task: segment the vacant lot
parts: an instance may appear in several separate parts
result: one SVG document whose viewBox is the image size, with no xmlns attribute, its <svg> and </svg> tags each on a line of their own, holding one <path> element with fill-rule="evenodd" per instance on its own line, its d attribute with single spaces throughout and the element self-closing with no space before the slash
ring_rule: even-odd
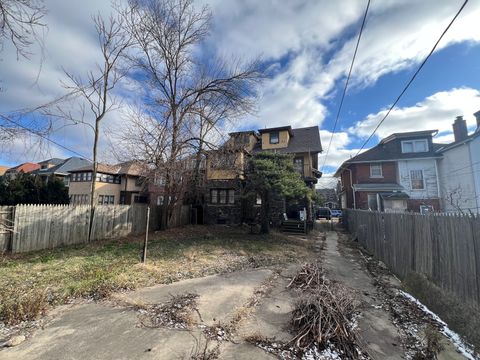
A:
<svg viewBox="0 0 480 360">
<path fill-rule="evenodd" d="M 0 257 L 0 321 L 6 324 L 14 324 L 24 320 L 31 320 L 42 314 L 47 307 L 67 302 L 74 298 L 90 298 L 99 299 L 107 296 L 113 291 L 134 289 L 138 287 L 170 282 L 212 274 L 302 260 L 307 256 L 308 251 L 303 242 L 276 233 L 266 236 L 249 234 L 246 229 L 226 227 L 207 227 L 199 226 L 171 230 L 151 235 L 148 248 L 147 265 L 140 264 L 140 256 L 143 245 L 143 238 L 127 238 L 13 256 Z"/>
</svg>

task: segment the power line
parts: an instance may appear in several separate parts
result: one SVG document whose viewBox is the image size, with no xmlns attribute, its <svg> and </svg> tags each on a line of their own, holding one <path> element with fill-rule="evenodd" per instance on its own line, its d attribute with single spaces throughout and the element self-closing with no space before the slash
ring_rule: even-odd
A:
<svg viewBox="0 0 480 360">
<path fill-rule="evenodd" d="M 341 111 L 348 86 L 356 56 L 366 20 L 370 4 L 370 0 L 368 0 L 361 26 L 357 40 L 354 53 L 352 59 L 350 67 L 343 91 L 339 107 L 336 116 L 333 129 L 324 159 L 321 170 L 324 168 L 329 152 L 336 129 Z"/>
<path fill-rule="evenodd" d="M 78 152 L 67 147 L 51 139 L 46 136 L 39 133 L 15 121 L 1 114 L 0 113 L 0 118 L 1 118 L 9 122 L 14 124 L 19 127 L 41 138 L 50 142 L 59 147 L 72 153 L 88 160 L 90 160 L 90 159 L 82 154 L 78 153 Z"/>
<path fill-rule="evenodd" d="M 367 139 L 363 144 L 355 156 L 357 156 L 373 136 L 389 115 L 398 102 L 413 82 L 416 77 L 435 50 L 441 40 L 463 10 L 469 0 L 465 0 L 465 1 L 451 21 L 442 33 L 434 45 L 430 52 L 425 58 L 419 67 L 408 82 L 400 94 L 396 99 L 380 122 L 378 124 L 370 135 Z"/>
</svg>

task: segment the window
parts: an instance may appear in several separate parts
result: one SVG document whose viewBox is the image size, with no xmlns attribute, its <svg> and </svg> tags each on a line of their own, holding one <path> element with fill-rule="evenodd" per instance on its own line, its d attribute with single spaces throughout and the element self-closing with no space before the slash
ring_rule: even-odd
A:
<svg viewBox="0 0 480 360">
<path fill-rule="evenodd" d="M 378 210 L 377 194 L 368 194 L 368 204 L 369 210 L 375 211 Z"/>
<path fill-rule="evenodd" d="M 301 174 L 303 177 L 304 171 L 304 158 L 302 157 L 296 157 L 294 160 L 294 166 L 295 170 Z"/>
<path fill-rule="evenodd" d="M 110 183 L 114 183 L 114 176 L 112 175 L 107 175 L 107 182 Z"/>
<path fill-rule="evenodd" d="M 229 189 L 228 192 L 228 203 L 230 204 L 234 204 L 235 202 L 235 191 L 233 189 Z"/>
<path fill-rule="evenodd" d="M 422 139 L 420 140 L 416 140 L 402 141 L 401 146 L 402 144 L 402 153 L 413 153 L 424 152 L 428 152 L 428 143 L 426 139 Z"/>
<path fill-rule="evenodd" d="M 163 205 L 163 203 L 164 197 L 160 195 L 158 196 L 157 197 L 157 205 Z"/>
<path fill-rule="evenodd" d="M 411 184 L 411 188 L 414 190 L 423 190 L 424 188 L 424 183 L 423 170 L 411 170 L 410 172 Z"/>
<path fill-rule="evenodd" d="M 218 203 L 218 190 L 216 189 L 212 189 L 211 192 L 211 203 L 214 204 Z"/>
<path fill-rule="evenodd" d="M 114 203 L 114 197 L 115 196 L 112 195 L 108 196 L 108 204 L 109 204 L 113 205 Z"/>
<path fill-rule="evenodd" d="M 98 203 L 99 205 L 103 205 L 104 201 L 104 197 L 103 195 L 99 195 L 98 199 Z"/>
<path fill-rule="evenodd" d="M 90 173 L 87 173 L 87 181 L 90 181 L 88 182 L 92 181 L 92 173 L 88 172 Z"/>
<path fill-rule="evenodd" d="M 383 176 L 382 169 L 382 165 L 380 164 L 370 164 L 370 178 L 382 178 Z"/>
<path fill-rule="evenodd" d="M 227 191 L 224 189 L 220 190 L 219 191 L 219 203 L 222 204 L 226 204 L 227 202 Z"/>
<path fill-rule="evenodd" d="M 261 205 L 262 203 L 262 199 L 260 195 L 261 194 L 257 194 L 256 196 L 256 200 L 255 204 L 257 205 Z"/>
<path fill-rule="evenodd" d="M 279 142 L 279 133 L 278 131 L 274 131 L 269 133 L 269 140 L 270 144 L 278 144 Z"/>
<path fill-rule="evenodd" d="M 210 194 L 210 202 L 213 204 L 234 204 L 235 202 L 235 190 L 233 189 L 211 189 Z"/>
</svg>

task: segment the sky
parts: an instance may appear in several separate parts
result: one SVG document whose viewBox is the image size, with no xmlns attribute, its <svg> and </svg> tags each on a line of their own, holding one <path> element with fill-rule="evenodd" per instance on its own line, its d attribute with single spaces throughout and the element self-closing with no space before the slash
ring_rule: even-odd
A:
<svg viewBox="0 0 480 360">
<path fill-rule="evenodd" d="M 319 126 L 323 147 L 328 147 L 341 97 L 367 1 L 353 0 L 332 1 L 326 0 L 195 0 L 195 6 L 209 5 L 213 15 L 211 34 L 201 48 L 204 56 L 214 55 L 227 59 L 262 59 L 267 76 L 258 89 L 257 113 L 235 123 L 236 130 L 255 129 L 285 125 L 294 127 Z M 462 4 L 464 0 L 372 0 L 336 131 L 328 156 L 320 155 L 319 163 L 324 175 L 319 187 L 331 187 L 336 181 L 331 176 L 342 162 L 355 154 L 398 95 Z M 372 147 L 382 138 L 394 132 L 435 129 L 440 130 L 434 141 L 447 143 L 453 140 L 451 126 L 456 116 L 463 115 L 471 132 L 476 128 L 473 112 L 480 110 L 480 1 L 470 0 L 410 88 L 366 147 Z M 0 113 L 7 114 L 19 109 L 30 108 L 52 100 L 63 93 L 64 70 L 82 75 L 94 66 L 100 56 L 91 16 L 98 13 L 107 16 L 112 11 L 108 1 L 45 0 L 47 31 L 45 35 L 43 57 L 39 50 L 28 60 L 19 58 L 8 44 L 0 54 L 0 79 L 3 90 L 0 94 Z M 53 145 L 46 151 L 37 151 L 35 139 L 18 139 L 7 147 L 0 148 L 0 165 L 13 165 L 27 161 L 38 161 L 50 156 L 67 157 L 73 154 Z M 62 126 L 51 137 L 56 141 L 89 157 L 91 153 L 91 130 L 77 126 Z M 111 149 L 104 136 L 100 149 L 101 160 L 111 159 Z M 116 126 L 124 120 L 115 112 L 105 122 L 105 129 Z M 116 94 L 127 102 L 133 99 L 125 84 Z"/>
</svg>

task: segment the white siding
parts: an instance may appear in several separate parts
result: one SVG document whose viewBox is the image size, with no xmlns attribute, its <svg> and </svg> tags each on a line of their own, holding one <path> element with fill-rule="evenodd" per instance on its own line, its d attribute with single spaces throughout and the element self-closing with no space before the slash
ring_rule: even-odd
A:
<svg viewBox="0 0 480 360">
<path fill-rule="evenodd" d="M 436 159 L 418 159 L 416 160 L 406 160 L 398 161 L 398 168 L 399 184 L 405 188 L 405 192 L 413 199 L 432 199 L 438 198 L 438 187 L 436 167 Z M 410 170 L 423 170 L 424 188 L 423 190 L 416 190 L 412 189 L 410 175 Z"/>
<path fill-rule="evenodd" d="M 475 208 L 471 210 L 480 213 L 480 136 L 475 137 L 470 143 L 470 152 L 472 164 L 472 173 L 475 191 L 473 192 L 476 198 L 475 204 Z"/>
<path fill-rule="evenodd" d="M 441 202 L 445 211 L 450 212 L 455 212 L 460 210 L 466 210 L 473 207 L 476 207 L 475 196 L 473 195 L 475 191 L 473 177 L 471 173 L 470 164 L 469 145 L 461 145 L 444 152 L 443 157 L 439 162 L 439 171 L 441 195 Z"/>
</svg>

